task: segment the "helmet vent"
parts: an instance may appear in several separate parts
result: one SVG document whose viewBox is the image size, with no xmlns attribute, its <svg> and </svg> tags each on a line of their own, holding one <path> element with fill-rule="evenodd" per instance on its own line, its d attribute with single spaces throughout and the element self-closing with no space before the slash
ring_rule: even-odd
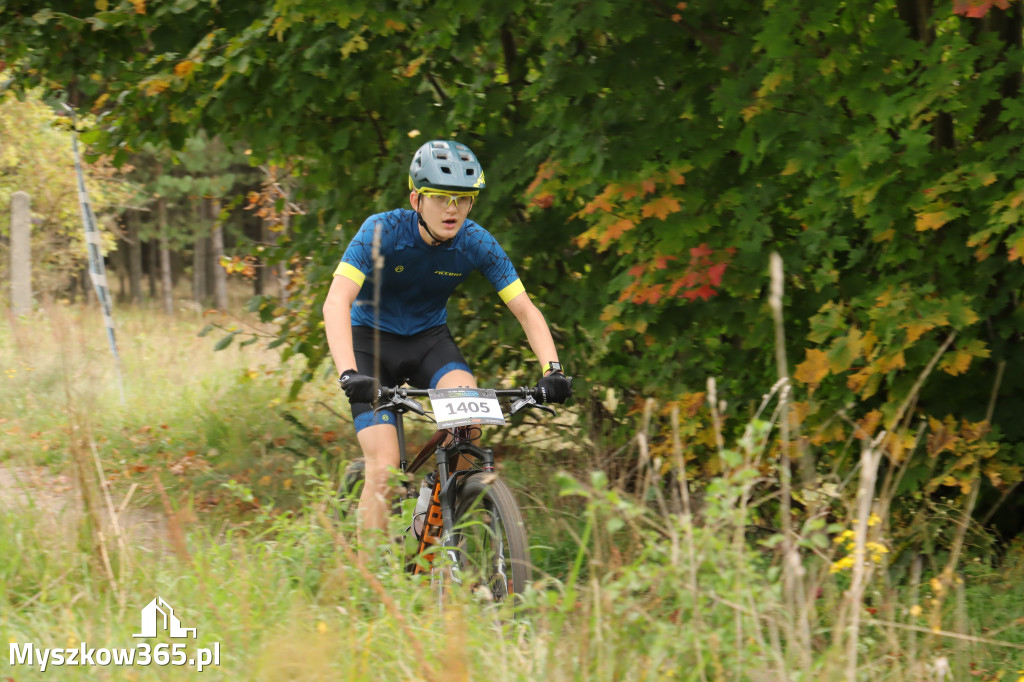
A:
<svg viewBox="0 0 1024 682">
<path fill-rule="evenodd" d="M 416 152 L 410 166 L 410 186 L 418 191 L 427 188 L 448 192 L 478 192 L 484 188 L 484 172 L 479 161 L 470 148 L 465 145 L 454 141 L 434 140 L 422 144 Z"/>
</svg>

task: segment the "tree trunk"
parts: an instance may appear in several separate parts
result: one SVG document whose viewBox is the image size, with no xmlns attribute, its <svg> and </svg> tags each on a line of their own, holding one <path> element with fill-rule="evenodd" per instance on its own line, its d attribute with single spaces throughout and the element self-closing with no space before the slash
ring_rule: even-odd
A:
<svg viewBox="0 0 1024 682">
<path fill-rule="evenodd" d="M 223 230 L 220 218 L 221 205 L 220 200 L 215 198 L 211 200 L 211 210 L 214 223 L 211 235 L 211 254 L 214 265 L 214 302 L 217 309 L 224 311 L 228 309 L 227 286 L 227 272 L 219 265 L 224 254 L 224 247 Z"/>
<path fill-rule="evenodd" d="M 81 275 L 80 279 L 82 287 L 83 302 L 87 305 L 89 305 L 96 301 L 94 289 L 92 283 L 92 279 L 89 266 L 87 263 L 81 270 Z"/>
<path fill-rule="evenodd" d="M 154 301 L 158 300 L 158 287 L 159 259 L 158 244 L 151 239 L 147 244 L 148 275 L 150 296 Z"/>
<path fill-rule="evenodd" d="M 119 284 L 119 291 L 117 297 L 118 303 L 124 303 L 128 301 L 130 297 L 130 269 L 128 249 L 128 238 L 127 229 L 125 228 L 122 234 L 122 238 L 118 240 L 116 251 L 116 272 Z"/>
<path fill-rule="evenodd" d="M 1005 64 L 1024 46 L 1024 15 L 1019 4 L 1013 4 L 1002 10 L 992 6 L 981 19 L 969 19 L 973 44 L 980 45 L 991 39 L 993 33 L 1004 46 L 999 61 Z M 1001 97 L 993 98 L 984 106 L 982 115 L 975 128 L 975 137 L 979 139 L 988 139 L 1007 127 L 999 121 L 1006 107 L 1006 103 L 1013 101 L 1017 98 L 1024 83 L 1024 73 L 1007 65 L 1006 75 L 998 86 Z"/>
<path fill-rule="evenodd" d="M 129 245 L 129 274 L 130 300 L 132 304 L 141 304 L 142 268 L 142 245 L 139 237 L 138 220 L 131 210 L 125 213 L 125 230 Z"/>
<path fill-rule="evenodd" d="M 260 296 L 266 293 L 270 279 L 270 271 L 263 257 L 260 257 L 258 264 L 257 262 L 256 276 L 254 280 L 254 295 Z M 259 247 L 261 254 L 269 242 L 272 234 L 268 227 L 268 220 L 262 219 L 260 225 L 260 232 Z"/>
<path fill-rule="evenodd" d="M 932 16 L 934 11 L 933 0 L 897 0 L 896 4 L 898 13 L 910 30 L 911 37 L 927 45 L 931 45 L 935 38 L 935 30 L 932 20 Z M 932 124 L 933 146 L 937 149 L 952 149 L 955 145 L 953 118 L 948 112 L 937 112 Z"/>
<path fill-rule="evenodd" d="M 193 256 L 193 299 L 198 306 L 205 307 L 209 294 L 207 275 L 208 246 L 209 240 L 203 216 L 203 200 L 199 199 L 193 206 L 193 212 L 196 228 Z"/>
<path fill-rule="evenodd" d="M 166 200 L 162 198 L 157 201 L 160 241 L 159 255 L 160 259 L 161 291 L 164 312 L 168 315 L 173 315 L 174 311 L 173 304 L 173 288 L 171 273 L 171 263 L 170 252 L 167 235 L 169 228 L 167 222 Z"/>
<path fill-rule="evenodd" d="M 288 266 L 288 262 L 279 262 L 276 268 L 277 279 L 279 290 L 279 298 L 282 303 L 287 303 L 288 297 L 288 288 L 290 281 Z M 282 231 L 278 238 L 286 234 L 289 226 L 290 218 L 286 210 L 282 215 Z"/>
</svg>

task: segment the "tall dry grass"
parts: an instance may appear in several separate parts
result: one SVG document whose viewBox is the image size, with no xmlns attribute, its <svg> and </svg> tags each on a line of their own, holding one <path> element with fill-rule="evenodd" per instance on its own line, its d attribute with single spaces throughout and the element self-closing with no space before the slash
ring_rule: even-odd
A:
<svg viewBox="0 0 1024 682">
<path fill-rule="evenodd" d="M 302 680 L 900 680 L 961 680 L 960 670 L 980 679 L 1015 680 L 1021 667 L 1024 553 L 1011 553 L 999 574 L 967 562 L 959 548 L 937 574 L 920 565 L 907 585 L 889 580 L 886 519 L 893 487 L 877 476 L 884 453 L 881 439 L 862 443 L 856 478 L 831 488 L 800 514 L 783 513 L 780 532 L 765 536 L 755 526 L 764 508 L 786 508 L 800 482 L 789 480 L 790 465 L 773 459 L 777 442 L 797 470 L 805 457 L 794 434 L 785 432 L 790 387 L 782 356 L 779 382 L 769 391 L 743 437 L 731 443 L 720 424 L 716 432 L 722 474 L 703 483 L 699 504 L 686 477 L 678 411 L 671 418 L 671 480 L 649 446 L 653 404 L 638 422 L 634 441 L 642 459 L 642 484 L 634 494 L 617 489 L 601 471 L 582 478 L 559 473 L 546 507 L 533 510 L 532 538 L 544 539 L 544 518 L 574 518 L 572 551 L 556 570 L 541 571 L 515 614 L 455 589 L 443 591 L 384 566 L 359 563 L 350 518 L 335 513 L 334 476 L 314 454 L 295 459 L 295 470 L 276 475 L 300 482 L 298 506 L 284 514 L 253 478 L 235 480 L 224 494 L 250 500 L 246 517 L 190 508 L 187 488 L 162 469 L 215 441 L 222 453 L 203 453 L 213 469 L 254 467 L 273 454 L 251 434 L 279 427 L 281 398 L 292 376 L 256 347 L 213 354 L 208 340 L 194 337 L 201 321 L 127 316 L 119 329 L 128 400 L 122 409 L 98 316 L 61 306 L 0 335 L 0 358 L 10 371 L 3 378 L 3 467 L 46 465 L 54 476 L 65 470 L 78 487 L 62 493 L 27 487 L 29 500 L 0 504 L 0 640 L 43 646 L 134 647 L 141 606 L 159 594 L 174 606 L 184 625 L 199 629 L 196 647 L 221 644 L 222 664 L 201 673 L 207 679 Z M 348 427 L 323 406 L 335 399 L 312 388 L 299 404 L 285 406 L 298 421 Z M 119 521 L 141 502 L 160 519 L 156 547 L 120 529 Z M 152 666 L 90 670 L 99 679 L 181 679 L 186 668 Z M 70 528 L 50 524 L 47 495 L 73 496 L 85 510 Z M 6 673 L 16 679 L 80 679 L 83 669 L 66 667 L 36 673 L 23 666 Z M 110 480 L 111 473 L 135 461 L 152 467 L 142 477 Z M 964 546 L 969 508 L 957 517 L 957 548 Z M 709 383 L 709 410 L 717 416 L 715 381 Z"/>
</svg>

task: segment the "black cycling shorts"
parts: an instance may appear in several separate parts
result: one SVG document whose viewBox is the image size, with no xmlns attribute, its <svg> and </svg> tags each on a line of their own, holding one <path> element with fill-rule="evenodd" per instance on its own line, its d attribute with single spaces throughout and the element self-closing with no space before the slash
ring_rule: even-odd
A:
<svg viewBox="0 0 1024 682">
<path fill-rule="evenodd" d="M 435 388 L 442 377 L 450 371 L 459 369 L 470 372 L 469 367 L 455 342 L 447 325 L 440 325 L 409 336 L 395 334 L 363 326 L 352 326 L 353 347 L 359 374 L 376 377 L 382 386 L 399 386 L 407 383 L 416 388 Z M 355 427 L 357 432 L 368 426 L 385 423 L 394 424 L 395 415 L 389 411 L 374 412 L 370 403 L 353 403 L 351 407 Z M 380 362 L 378 367 L 374 357 L 375 334 L 379 334 Z"/>
</svg>

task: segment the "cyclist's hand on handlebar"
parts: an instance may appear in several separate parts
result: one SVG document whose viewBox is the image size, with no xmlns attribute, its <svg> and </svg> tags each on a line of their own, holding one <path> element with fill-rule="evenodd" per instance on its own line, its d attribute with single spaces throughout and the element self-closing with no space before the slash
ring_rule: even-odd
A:
<svg viewBox="0 0 1024 682">
<path fill-rule="evenodd" d="M 541 393 L 541 403 L 564 403 L 572 394 L 572 379 L 565 376 L 561 371 L 556 371 L 545 376 L 538 382 L 536 386 Z"/>
<path fill-rule="evenodd" d="M 351 403 L 373 403 L 378 397 L 379 386 L 376 379 L 367 375 L 361 374 L 351 368 L 341 373 L 338 382 Z"/>
</svg>

